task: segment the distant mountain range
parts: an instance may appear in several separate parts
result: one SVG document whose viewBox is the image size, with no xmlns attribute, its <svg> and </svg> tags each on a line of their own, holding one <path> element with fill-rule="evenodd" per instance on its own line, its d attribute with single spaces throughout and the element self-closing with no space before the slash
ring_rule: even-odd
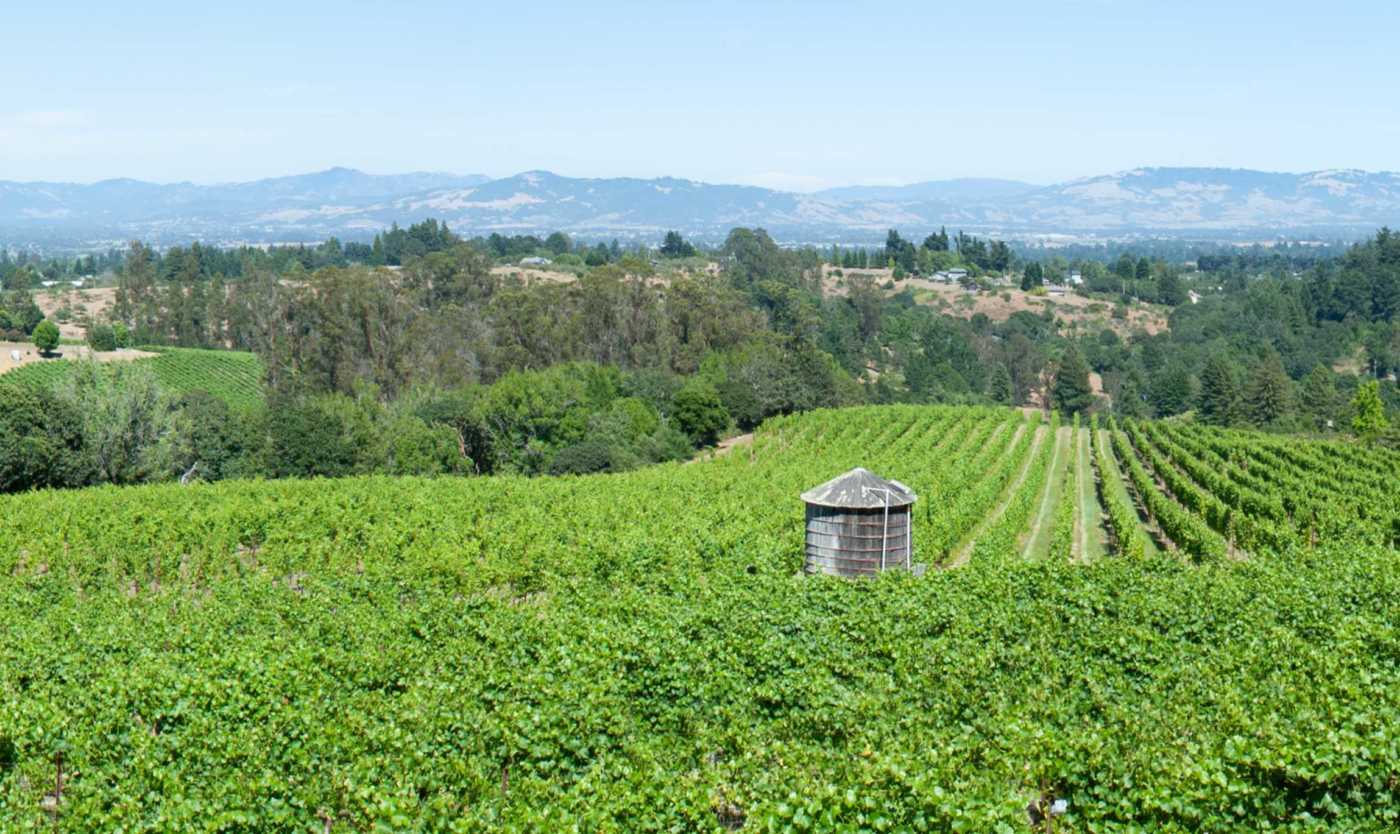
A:
<svg viewBox="0 0 1400 834">
<path fill-rule="evenodd" d="M 431 173 L 377 176 L 339 167 L 313 174 L 222 185 L 156 184 L 131 180 L 109 180 L 89 185 L 0 181 L 0 245 L 97 245 L 139 238 L 157 243 L 317 241 L 332 235 L 363 240 L 394 222 L 404 225 L 429 217 L 441 218 L 462 234 L 564 231 L 582 238 L 650 239 L 671 228 L 700 239 L 720 239 L 732 226 L 764 226 L 779 240 L 812 242 L 878 240 L 892 226 L 914 237 L 940 226 L 1012 238 L 1062 234 L 1072 238 L 1150 236 L 1222 239 L 1276 236 L 1360 237 L 1383 225 L 1400 226 L 1400 173 L 1339 170 L 1294 174 L 1211 168 L 1146 168 L 1045 186 L 995 179 L 961 179 L 900 186 L 854 186 L 804 195 L 748 186 L 706 184 L 683 179 L 573 178 L 536 170 L 505 178 Z"/>
</svg>

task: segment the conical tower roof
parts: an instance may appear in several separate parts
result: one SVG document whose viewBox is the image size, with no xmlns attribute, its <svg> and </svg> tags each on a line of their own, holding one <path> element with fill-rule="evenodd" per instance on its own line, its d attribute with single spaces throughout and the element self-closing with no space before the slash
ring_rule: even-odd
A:
<svg viewBox="0 0 1400 834">
<path fill-rule="evenodd" d="M 897 481 L 883 479 L 860 466 L 844 474 L 802 493 L 800 499 L 809 504 L 838 508 L 868 509 L 885 507 L 888 495 L 888 507 L 901 507 L 914 503 L 917 497 L 910 488 Z"/>
</svg>

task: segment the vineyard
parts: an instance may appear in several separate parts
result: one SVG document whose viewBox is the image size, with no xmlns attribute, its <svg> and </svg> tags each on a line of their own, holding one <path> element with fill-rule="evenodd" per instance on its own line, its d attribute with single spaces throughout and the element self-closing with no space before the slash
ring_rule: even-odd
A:
<svg viewBox="0 0 1400 834">
<path fill-rule="evenodd" d="M 183 348 L 150 348 L 161 355 L 136 362 L 151 367 L 162 387 L 175 395 L 201 390 L 223 399 L 233 408 L 248 408 L 261 401 L 261 362 L 251 353 Z M 17 385 L 52 387 L 68 376 L 74 367 L 72 363 L 64 360 L 53 360 L 23 366 L 0 375 L 0 386 Z"/>
<path fill-rule="evenodd" d="M 1396 831 L 1400 807 L 1400 456 L 1383 450 L 1170 423 L 1047 418 L 1008 409 L 890 406 L 816 412 L 769 420 L 748 446 L 689 465 L 669 464 L 617 475 L 557 478 L 363 478 L 101 488 L 0 497 L 0 830 L 161 831 Z M 913 488 L 915 560 L 929 566 L 922 578 L 895 571 L 868 582 L 802 576 L 803 511 L 798 492 L 859 465 Z"/>
</svg>

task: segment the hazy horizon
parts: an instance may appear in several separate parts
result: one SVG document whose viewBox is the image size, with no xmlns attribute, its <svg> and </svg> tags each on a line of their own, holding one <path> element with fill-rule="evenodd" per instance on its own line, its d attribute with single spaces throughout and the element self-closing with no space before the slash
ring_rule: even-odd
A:
<svg viewBox="0 0 1400 834">
<path fill-rule="evenodd" d="M 971 175 L 946 177 L 934 180 L 876 181 L 858 181 L 812 188 L 768 186 L 742 182 L 707 180 L 673 173 L 644 177 L 626 174 L 607 177 L 554 170 L 537 166 L 503 174 L 482 171 L 418 169 L 371 171 L 347 165 L 328 165 L 311 170 L 272 174 L 236 180 L 158 180 L 118 175 L 85 180 L 0 180 L 28 184 L 48 183 L 86 186 L 115 181 L 135 181 L 164 186 L 189 184 L 202 187 L 221 186 L 322 174 L 337 170 L 349 170 L 371 176 L 400 176 L 421 174 L 459 177 L 484 176 L 492 180 L 501 180 L 533 172 L 544 172 L 570 179 L 632 179 L 645 180 L 667 178 L 700 182 L 709 185 L 749 185 L 800 194 L 859 187 L 895 188 L 935 182 L 984 181 L 1014 182 L 1035 187 L 1051 187 L 1083 179 L 1124 174 L 1130 171 L 1163 168 L 1252 171 L 1267 174 L 1294 175 L 1347 170 L 1358 171 L 1370 175 L 1394 174 L 1400 170 L 1345 168 L 1319 169 L 1312 171 L 1288 171 L 1219 166 L 1165 166 L 1141 165 L 1050 182 L 1036 182 L 1002 177 Z"/>
<path fill-rule="evenodd" d="M 326 2 L 200 8 L 160 1 L 134 11 L 102 4 L 12 9 L 0 69 L 10 95 L 0 107 L 0 180 L 87 182 L 113 178 L 205 183 L 247 181 L 343 166 L 371 172 L 448 171 L 504 176 L 533 168 L 600 178 L 669 176 L 806 191 L 850 185 L 883 185 L 975 177 L 1046 184 L 1141 167 L 1219 167 L 1296 172 L 1336 169 L 1393 170 L 1400 111 L 1385 106 L 1394 74 L 1388 35 L 1400 29 L 1400 9 L 1364 2 L 1319 13 L 1299 3 L 1179 4 L 1164 9 L 1146 3 L 1085 0 L 1050 8 L 1024 2 L 946 12 L 907 2 L 853 10 L 841 4 L 725 3 L 657 8 L 636 2 L 537 6 L 528 18 L 499 7 L 473 10 L 438 2 L 413 9 Z"/>
</svg>

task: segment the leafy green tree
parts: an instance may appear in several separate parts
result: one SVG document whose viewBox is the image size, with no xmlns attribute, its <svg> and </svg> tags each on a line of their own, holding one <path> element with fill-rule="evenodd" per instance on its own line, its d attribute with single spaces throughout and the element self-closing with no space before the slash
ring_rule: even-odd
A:
<svg viewBox="0 0 1400 834">
<path fill-rule="evenodd" d="M 1339 400 L 1335 379 L 1335 374 L 1319 363 L 1304 377 L 1299 398 L 1300 407 L 1307 416 L 1313 427 L 1318 430 L 1325 430 L 1329 428 L 1337 416 Z"/>
<path fill-rule="evenodd" d="M 1280 357 L 1275 353 L 1271 353 L 1256 365 L 1245 388 L 1244 397 L 1248 417 L 1256 426 L 1272 426 L 1292 411 L 1292 383 L 1283 367 Z"/>
<path fill-rule="evenodd" d="M 96 468 L 95 478 L 102 483 L 132 484 L 162 477 L 172 469 L 169 442 L 173 417 L 151 368 L 137 363 L 100 364 L 94 361 L 80 361 L 56 390 L 56 395 L 80 417 L 83 443 Z"/>
<path fill-rule="evenodd" d="M 1198 415 L 1204 423 L 1219 426 L 1230 426 L 1237 421 L 1239 414 L 1239 387 L 1236 381 L 1234 369 L 1228 360 L 1218 354 L 1213 354 L 1206 364 L 1201 375 L 1201 388 L 1197 408 Z"/>
<path fill-rule="evenodd" d="M 52 353 L 58 346 L 60 342 L 60 333 L 58 327 L 52 322 L 46 319 L 36 326 L 32 336 L 34 345 L 41 353 L 46 355 Z"/>
<path fill-rule="evenodd" d="M 1357 435 L 1368 442 L 1374 442 L 1390 425 L 1385 413 L 1385 407 L 1380 395 L 1378 381 L 1372 380 L 1361 384 L 1351 402 L 1353 412 L 1352 427 Z"/>
<path fill-rule="evenodd" d="M 569 237 L 565 233 L 556 231 L 548 236 L 544 242 L 544 247 L 556 257 L 570 252 L 572 248 L 572 243 Z"/>
<path fill-rule="evenodd" d="M 717 441 L 719 433 L 729 425 L 730 416 L 714 386 L 698 378 L 691 381 L 676 394 L 671 414 L 680 429 L 701 445 L 711 445 Z"/>
<path fill-rule="evenodd" d="M 0 409 L 0 492 L 13 492 L 39 488 L 80 486 L 87 482 L 91 474 L 91 459 L 84 446 L 81 417 L 70 403 L 61 400 L 47 389 L 16 386 L 3 392 L 4 407 Z"/>
<path fill-rule="evenodd" d="M 1066 414 L 1087 412 L 1093 404 L 1094 398 L 1089 379 L 1090 370 L 1078 348 L 1071 343 L 1064 352 L 1056 372 L 1053 393 L 1053 401 L 1057 409 Z"/>
</svg>

